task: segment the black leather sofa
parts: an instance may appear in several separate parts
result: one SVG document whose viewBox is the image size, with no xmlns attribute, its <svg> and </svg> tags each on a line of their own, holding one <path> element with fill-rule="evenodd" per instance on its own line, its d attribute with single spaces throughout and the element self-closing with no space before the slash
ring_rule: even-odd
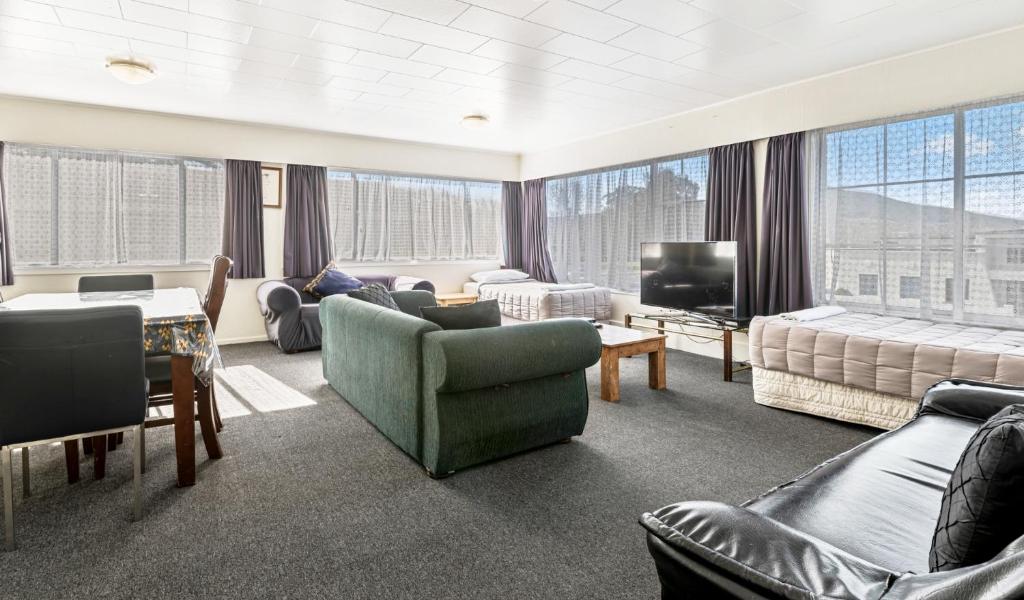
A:
<svg viewBox="0 0 1024 600">
<path fill-rule="evenodd" d="M 1004 600 L 1024 598 L 1024 534 L 986 563 L 929 574 L 928 556 L 946 485 L 964 448 L 979 426 L 1003 407 L 1024 402 L 1024 389 L 957 380 L 938 383 L 924 397 L 916 417 L 904 427 L 881 435 L 738 507 L 715 502 L 682 502 L 643 515 L 641 519 L 660 579 L 663 599 L 690 598 L 734 598 L 757 599 L 798 598 L 914 600 Z"/>
<path fill-rule="evenodd" d="M 322 332 L 319 316 L 319 300 L 303 290 L 312 278 L 308 276 L 265 281 L 257 289 L 257 298 L 261 313 L 264 317 L 268 339 L 285 352 L 291 353 L 320 348 Z M 379 283 L 391 291 L 415 289 L 435 293 L 435 287 L 430 281 L 418 278 L 390 275 L 359 275 L 358 278 L 366 284 Z"/>
</svg>

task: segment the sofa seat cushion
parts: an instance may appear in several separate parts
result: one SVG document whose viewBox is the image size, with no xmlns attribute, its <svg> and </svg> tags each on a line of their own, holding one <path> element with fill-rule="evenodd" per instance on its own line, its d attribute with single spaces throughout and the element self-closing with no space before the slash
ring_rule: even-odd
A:
<svg viewBox="0 0 1024 600">
<path fill-rule="evenodd" d="M 794 481 L 781 486 L 746 505 L 749 509 L 818 538 L 854 555 L 894 572 L 927 572 L 929 553 L 943 493 L 962 450 L 978 427 L 976 422 L 933 415 L 923 415 L 903 428 L 853 449 L 827 462 Z"/>
</svg>

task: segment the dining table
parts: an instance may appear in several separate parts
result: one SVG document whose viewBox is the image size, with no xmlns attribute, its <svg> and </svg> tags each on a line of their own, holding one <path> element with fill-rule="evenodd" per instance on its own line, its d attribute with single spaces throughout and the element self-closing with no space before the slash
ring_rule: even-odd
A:
<svg viewBox="0 0 1024 600">
<path fill-rule="evenodd" d="M 88 307 L 122 305 L 136 305 L 142 309 L 144 325 L 144 348 L 146 356 L 170 356 L 174 434 L 176 450 L 177 474 L 177 486 L 182 487 L 194 485 L 196 478 L 195 445 L 196 396 L 201 403 L 207 401 L 211 390 L 214 368 L 220 364 L 220 356 L 211 326 L 204 311 L 198 292 L 191 288 L 164 289 L 109 292 L 27 293 L 0 304 L 0 310 L 43 310 L 64 309 L 71 310 Z M 222 453 L 217 439 L 204 437 L 207 454 L 212 459 L 221 459 Z"/>
</svg>

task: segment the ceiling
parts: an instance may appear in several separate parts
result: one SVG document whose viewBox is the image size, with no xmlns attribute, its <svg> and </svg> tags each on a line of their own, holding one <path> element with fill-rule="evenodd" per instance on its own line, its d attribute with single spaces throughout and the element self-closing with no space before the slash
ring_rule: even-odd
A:
<svg viewBox="0 0 1024 600">
<path fill-rule="evenodd" d="M 703 106 L 778 85 L 1024 23 L 1024 0 L 116 0 L 0 0 L 0 93 L 516 152 L 537 150 Z M 144 57 L 156 64 L 159 79 L 133 87 L 111 78 L 103 66 L 111 55 Z M 490 128 L 471 131 L 459 126 L 462 115 L 480 112 L 492 118 Z"/>
</svg>

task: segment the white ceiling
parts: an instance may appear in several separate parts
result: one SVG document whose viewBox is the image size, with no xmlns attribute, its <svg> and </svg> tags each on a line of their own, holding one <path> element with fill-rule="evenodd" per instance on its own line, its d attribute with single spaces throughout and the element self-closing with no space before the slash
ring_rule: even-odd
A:
<svg viewBox="0 0 1024 600">
<path fill-rule="evenodd" d="M 1024 0 L 5 0 L 0 0 L 0 93 L 519 152 L 537 150 L 813 76 L 1024 23 Z M 140 87 L 119 83 L 103 70 L 106 57 L 131 54 L 154 62 L 161 77 Z M 492 126 L 480 132 L 460 128 L 460 117 L 476 111 L 492 117 Z"/>
</svg>

